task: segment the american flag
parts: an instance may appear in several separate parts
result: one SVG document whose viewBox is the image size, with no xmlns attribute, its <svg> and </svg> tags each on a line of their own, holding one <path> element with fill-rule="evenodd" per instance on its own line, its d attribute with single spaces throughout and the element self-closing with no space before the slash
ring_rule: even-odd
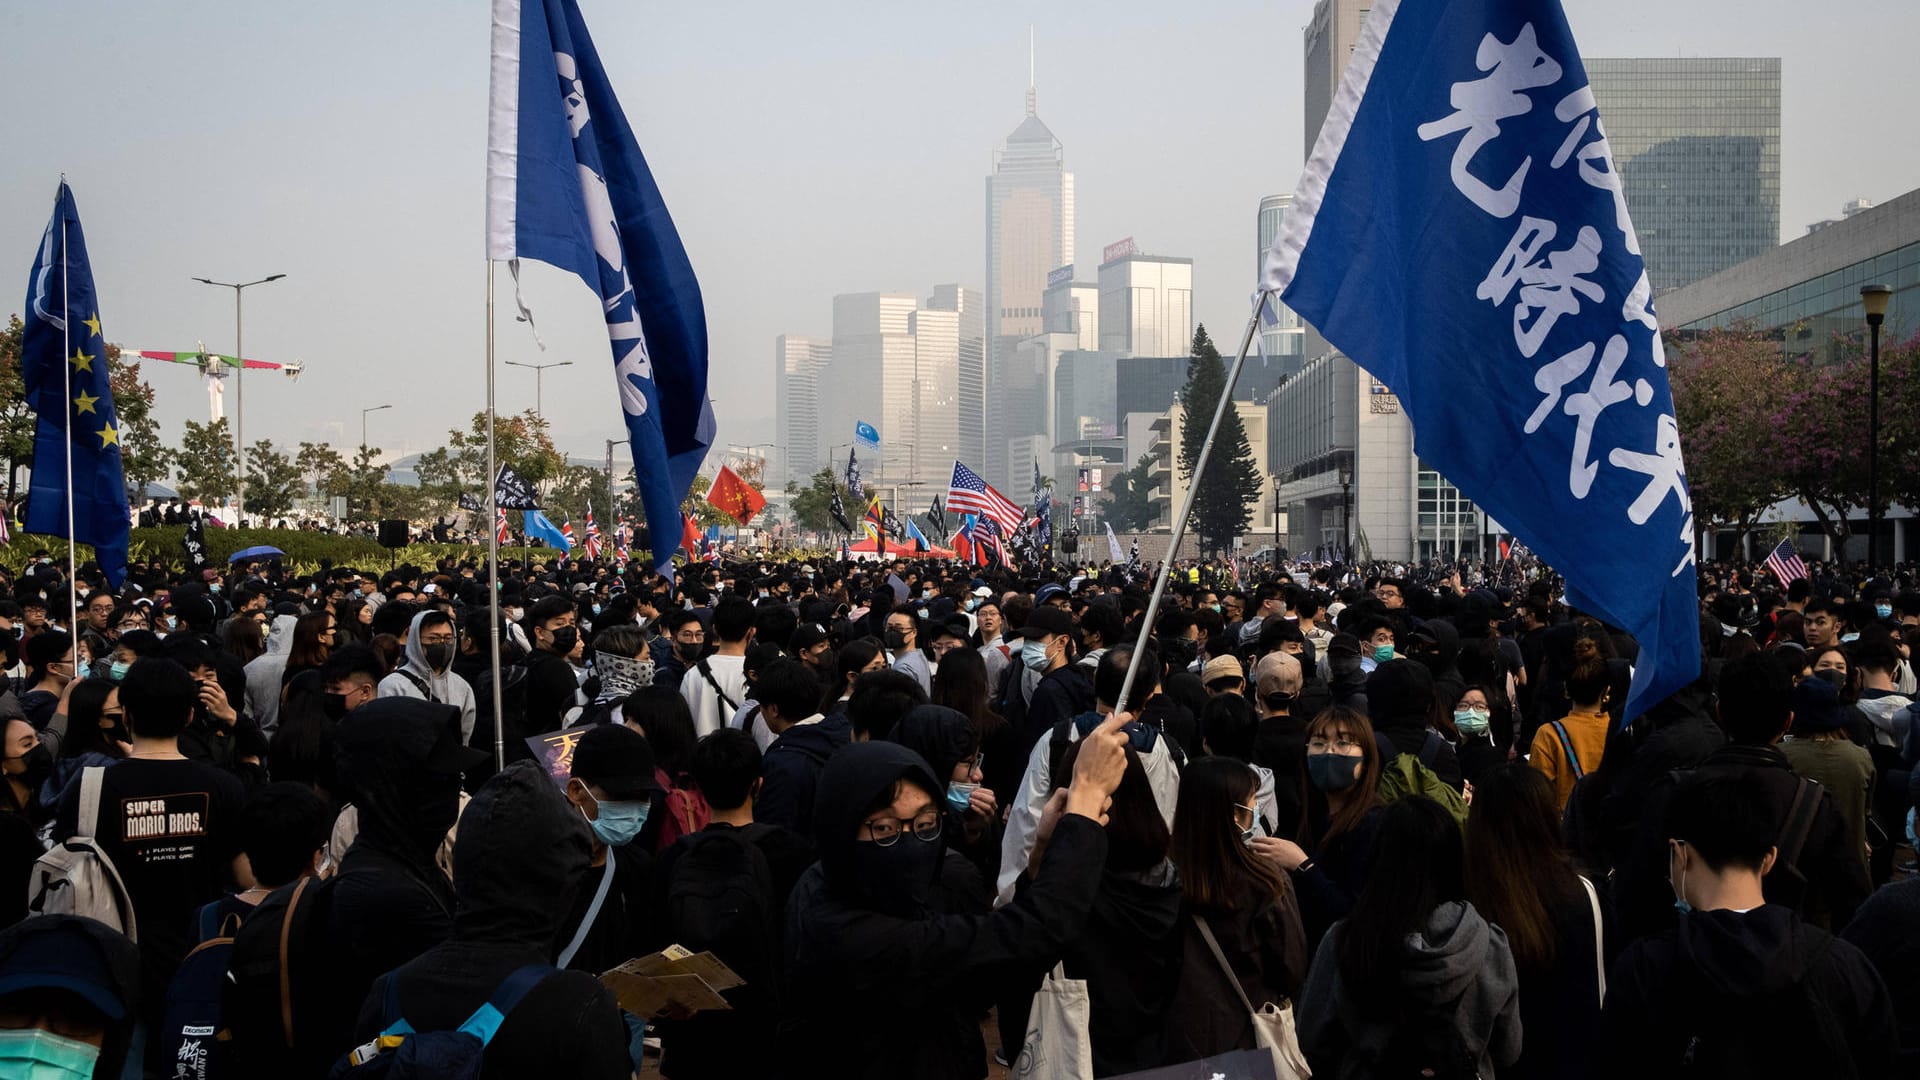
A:
<svg viewBox="0 0 1920 1080">
<path fill-rule="evenodd" d="M 509 532 L 507 514 L 505 507 L 497 508 L 495 530 L 498 543 L 503 544 L 507 543 L 509 539 Z"/>
<path fill-rule="evenodd" d="M 590 559 L 596 559 L 600 556 L 601 548 L 600 535 L 589 503 L 586 513 L 586 522 L 583 543 L 584 554 Z"/>
<path fill-rule="evenodd" d="M 976 520 L 972 533 L 972 541 L 978 551 L 987 558 L 982 561 L 1005 562 L 1005 553 L 1001 541 L 1001 528 L 998 522 L 989 517 L 982 516 Z M 953 502 L 950 496 L 949 505 Z"/>
<path fill-rule="evenodd" d="M 1008 528 L 1017 527 L 1023 520 L 1022 510 L 962 463 L 955 460 L 947 503 L 948 510 L 963 513 L 974 513 Z"/>
<path fill-rule="evenodd" d="M 1790 538 L 1782 541 L 1766 558 L 1765 564 L 1783 587 L 1798 579 L 1807 578 L 1809 574 L 1807 567 L 1793 546 Z"/>
</svg>

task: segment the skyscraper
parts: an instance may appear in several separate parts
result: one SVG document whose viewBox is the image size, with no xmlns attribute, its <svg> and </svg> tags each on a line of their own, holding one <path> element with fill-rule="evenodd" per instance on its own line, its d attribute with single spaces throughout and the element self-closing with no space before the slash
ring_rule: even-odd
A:
<svg viewBox="0 0 1920 1080">
<path fill-rule="evenodd" d="M 1655 293 L 1697 281 L 1774 248 L 1779 242 L 1781 79 L 1780 58 L 1591 58 L 1584 61 Z"/>
<path fill-rule="evenodd" d="M 1305 34 L 1303 99 L 1305 158 L 1310 159 L 1320 129 L 1343 77 L 1366 15 L 1373 0 L 1318 0 Z"/>
<path fill-rule="evenodd" d="M 957 354 L 957 372 L 953 410 L 956 429 L 954 436 L 955 454 L 949 454 L 974 463 L 982 462 L 985 404 L 985 328 L 984 299 L 981 291 L 955 284 L 937 285 L 924 307 L 933 311 L 956 312 Z"/>
<path fill-rule="evenodd" d="M 1280 378 L 1299 373 L 1304 363 L 1306 347 L 1306 330 L 1300 317 L 1276 298 L 1269 298 L 1269 313 L 1262 326 L 1260 337 L 1261 354 L 1267 365 L 1275 369 Z M 1263 272 L 1267 253 L 1284 220 L 1293 198 L 1291 193 L 1265 196 L 1260 202 L 1257 216 L 1256 281 Z"/>
<path fill-rule="evenodd" d="M 881 459 L 863 461 L 863 471 L 870 480 L 890 482 L 903 481 L 912 462 L 910 426 L 915 396 L 916 344 L 911 331 L 917 300 L 912 294 L 871 292 L 835 296 L 833 303 L 833 360 L 819 386 L 821 440 L 835 461 L 844 464 L 846 442 L 850 441 L 856 421 L 873 424 L 881 436 Z"/>
<path fill-rule="evenodd" d="M 1099 295 L 1099 350 L 1124 355 L 1171 356 L 1185 354 L 1190 348 L 1194 327 L 1192 310 L 1193 270 L 1191 258 L 1147 255 L 1135 251 L 1131 239 L 1107 247 L 1109 256 L 1098 268 Z"/>
<path fill-rule="evenodd" d="M 819 379 L 832 360 L 831 341 L 791 334 L 776 337 L 775 366 L 776 432 L 777 452 L 769 483 L 779 487 L 789 480 L 803 481 L 820 468 L 825 456 L 825 448 L 820 443 Z"/>
<path fill-rule="evenodd" d="M 1043 332 L 1043 297 L 1049 271 L 1074 261 L 1074 176 L 1065 170 L 1062 144 L 1039 118 L 1031 66 L 1025 118 L 995 150 L 993 172 L 986 180 L 987 269 L 985 307 L 985 401 L 981 465 L 988 480 L 1000 486 L 1012 482 L 1007 441 L 1044 428 L 1046 402 L 1012 392 L 1008 378 L 1019 340 Z"/>
</svg>

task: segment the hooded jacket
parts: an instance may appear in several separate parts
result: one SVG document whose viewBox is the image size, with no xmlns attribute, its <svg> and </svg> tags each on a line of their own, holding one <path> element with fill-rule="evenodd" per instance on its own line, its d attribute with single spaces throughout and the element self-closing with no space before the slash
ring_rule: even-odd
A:
<svg viewBox="0 0 1920 1080">
<path fill-rule="evenodd" d="M 355 1026 L 355 1040 L 371 1039 L 387 1025 L 381 1014 L 390 979 L 402 1017 L 417 1031 L 451 1031 L 480 1007 L 507 976 L 526 964 L 550 964 L 561 945 L 560 931 L 590 862 L 592 845 L 587 825 L 544 771 L 530 762 L 517 762 L 488 781 L 472 799 L 456 847 L 454 890 L 458 900 L 451 938 L 372 983 Z M 504 1019 L 482 1058 L 482 1077 L 562 1076 L 622 1080 L 632 1073 L 627 1030 L 613 993 L 588 973 L 562 970 L 548 975 Z"/>
<path fill-rule="evenodd" d="M 1001 829 L 997 816 L 987 824 L 976 841 L 967 842 L 964 815 L 947 805 L 943 810 L 947 821 L 945 840 L 949 851 L 938 890 L 943 894 L 936 905 L 939 910 L 951 912 L 984 910 L 992 897 L 986 883 L 995 879 L 999 865 Z M 929 763 L 936 779 L 950 778 L 961 762 L 974 758 L 980 746 L 971 721 L 957 710 L 937 705 L 919 705 L 908 711 L 889 733 L 888 739 L 920 754 Z M 937 794 L 944 800 L 945 783 Z"/>
<path fill-rule="evenodd" d="M 1486 922 L 1469 902 L 1451 901 L 1438 905 L 1428 916 L 1423 930 L 1405 939 L 1393 1010 L 1383 1013 L 1365 1011 L 1342 977 L 1340 948 L 1349 924 L 1343 920 L 1326 933 L 1310 968 L 1297 1013 L 1299 1040 L 1317 1078 L 1367 1078 L 1432 1066 L 1440 1075 L 1469 1074 L 1468 1063 L 1482 1080 L 1494 1080 L 1497 1070 L 1517 1061 L 1522 1047 L 1517 970 L 1502 930 Z M 1460 1054 L 1464 1060 L 1451 1066 L 1433 1055 Z"/>
<path fill-rule="evenodd" d="M 1683 914 L 1675 928 L 1632 943 L 1615 963 L 1608 985 L 1605 1018 L 1615 1066 L 1607 1075 L 1646 1077 L 1709 1075 L 1752 1077 L 1888 1076 L 1896 1039 L 1891 1000 L 1877 973 L 1859 949 L 1807 924 L 1786 907 L 1767 904 L 1747 912 L 1719 910 Z M 1692 1048 L 1694 1068 L 1681 1067 Z"/>
<path fill-rule="evenodd" d="M 266 642 L 266 652 L 245 665 L 246 690 L 245 695 L 246 712 L 253 717 L 263 733 L 271 735 L 277 726 L 278 711 L 283 690 L 283 676 L 287 666 L 297 617 L 288 615 L 274 616 Z"/>
<path fill-rule="evenodd" d="M 987 1074 L 979 1018 L 987 1003 L 971 992 L 985 974 L 1012 964 L 1025 968 L 1053 961 L 1082 931 L 1100 879 L 1107 846 L 1105 832 L 1093 820 L 1070 814 L 1059 823 L 1035 879 L 1011 904 L 990 914 L 903 917 L 880 911 L 855 850 L 860 822 L 898 780 L 910 780 L 936 795 L 942 788 L 920 756 L 894 743 L 857 743 L 837 754 L 820 777 L 813 826 L 820 861 L 803 876 L 789 899 L 786 972 L 795 1008 L 781 1027 L 789 1077 L 972 1080 Z"/>
<path fill-rule="evenodd" d="M 1425 666 L 1412 660 L 1394 660 L 1379 666 L 1367 679 L 1366 690 L 1370 721 L 1377 735 L 1386 736 L 1387 745 L 1380 747 L 1383 762 L 1401 754 L 1418 756 L 1426 745 L 1431 713 L 1436 697 L 1434 678 Z M 1462 788 L 1463 776 L 1455 750 L 1443 740 L 1436 740 L 1437 746 L 1430 770 L 1457 791 Z"/>
<path fill-rule="evenodd" d="M 818 778 L 832 756 L 851 742 L 851 727 L 845 715 L 792 725 L 771 743 L 762 762 L 763 785 L 754 805 L 754 820 L 773 824 L 804 834 L 811 830 Z"/>
<path fill-rule="evenodd" d="M 376 693 L 381 697 L 405 697 L 430 700 L 460 708 L 462 741 L 471 744 L 476 718 L 475 698 L 471 686 L 449 666 L 445 672 L 436 672 L 427 661 L 420 639 L 422 623 L 434 611 L 430 609 L 414 615 L 404 649 L 404 660 L 400 667 L 380 681 Z"/>
<path fill-rule="evenodd" d="M 1113 1076 L 1157 1067 L 1166 1057 L 1167 1041 L 1162 1021 L 1172 1006 L 1182 967 L 1181 913 L 1183 893 L 1179 874 L 1169 859 L 1139 875 L 1105 870 L 1084 933 L 1064 954 L 1067 978 L 1087 980 L 1089 995 L 1089 1032 L 1095 1076 Z"/>
</svg>

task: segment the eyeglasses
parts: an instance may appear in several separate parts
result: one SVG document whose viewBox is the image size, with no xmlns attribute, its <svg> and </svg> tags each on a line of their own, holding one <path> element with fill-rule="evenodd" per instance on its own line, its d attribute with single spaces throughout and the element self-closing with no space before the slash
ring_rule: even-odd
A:
<svg viewBox="0 0 1920 1080">
<path fill-rule="evenodd" d="M 1342 735 L 1329 742 L 1325 737 L 1312 737 L 1307 742 L 1307 752 L 1314 754 L 1323 754 L 1331 751 L 1336 753 L 1347 754 L 1362 750 L 1361 745 L 1347 736 Z"/>
<path fill-rule="evenodd" d="M 922 842 L 932 842 L 940 836 L 942 829 L 942 822 L 937 808 L 930 806 L 925 811 L 911 819 L 900 819 L 888 818 L 877 820 L 869 820 L 863 823 L 872 842 L 881 847 L 893 846 L 907 831 Z"/>
</svg>

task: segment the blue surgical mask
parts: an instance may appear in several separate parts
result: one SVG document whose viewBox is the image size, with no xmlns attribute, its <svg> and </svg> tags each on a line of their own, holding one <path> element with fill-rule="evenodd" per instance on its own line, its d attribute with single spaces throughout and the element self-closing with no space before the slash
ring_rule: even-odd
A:
<svg viewBox="0 0 1920 1080">
<path fill-rule="evenodd" d="M 1028 669 L 1038 672 L 1044 672 L 1049 666 L 1049 657 L 1046 643 L 1029 639 L 1023 644 L 1021 656 L 1022 662 Z"/>
<path fill-rule="evenodd" d="M 209 584 L 209 590 L 216 595 L 222 591 L 222 584 L 216 581 Z"/>
<path fill-rule="evenodd" d="M 26 1028 L 0 1031 L 0 1075 L 37 1080 L 87 1080 L 92 1077 L 100 1051 L 97 1047 L 38 1028 Z"/>
<path fill-rule="evenodd" d="M 1392 661 L 1395 655 L 1394 646 L 1389 643 L 1375 646 L 1373 653 L 1373 657 L 1377 663 L 1384 663 Z"/>
<path fill-rule="evenodd" d="M 946 793 L 946 800 L 948 807 L 956 812 L 964 813 L 969 810 L 971 793 L 980 786 L 969 783 L 952 782 L 948 786 Z"/>
<path fill-rule="evenodd" d="M 90 677 L 91 673 L 91 666 L 90 661 L 80 660 L 75 663 L 75 678 L 83 680 Z"/>
<path fill-rule="evenodd" d="M 109 668 L 110 678 L 117 682 L 122 680 L 131 666 L 130 663 L 116 660 L 111 663 Z"/>
<path fill-rule="evenodd" d="M 1672 883 L 1670 869 L 1670 885 L 1675 895 L 1674 906 L 1677 912 L 1684 914 L 1690 913 L 1693 909 L 1685 897 L 1684 890 L 1685 870 L 1682 868 L 1678 884 Z M 1677 849 L 1670 846 L 1670 866 Z"/>
<path fill-rule="evenodd" d="M 1892 617 L 1892 608 L 1890 604 L 1881 603 L 1883 604 L 1876 604 L 1874 610 L 1877 618 L 1882 619 L 1888 619 Z"/>
<path fill-rule="evenodd" d="M 1489 728 L 1489 713 L 1485 710 L 1468 708 L 1454 711 L 1453 716 L 1456 728 L 1465 736 L 1476 736 L 1485 735 Z"/>
<path fill-rule="evenodd" d="M 650 808 L 650 802 L 626 802 L 602 801 L 598 803 L 596 818 L 590 822 L 591 828 L 601 841 L 611 847 L 620 847 L 632 841 L 643 828 Z"/>
<path fill-rule="evenodd" d="M 1858 640 L 1860 635 L 1857 633 L 1847 633 L 1842 635 L 1839 640 L 1843 644 L 1851 644 Z"/>
</svg>

